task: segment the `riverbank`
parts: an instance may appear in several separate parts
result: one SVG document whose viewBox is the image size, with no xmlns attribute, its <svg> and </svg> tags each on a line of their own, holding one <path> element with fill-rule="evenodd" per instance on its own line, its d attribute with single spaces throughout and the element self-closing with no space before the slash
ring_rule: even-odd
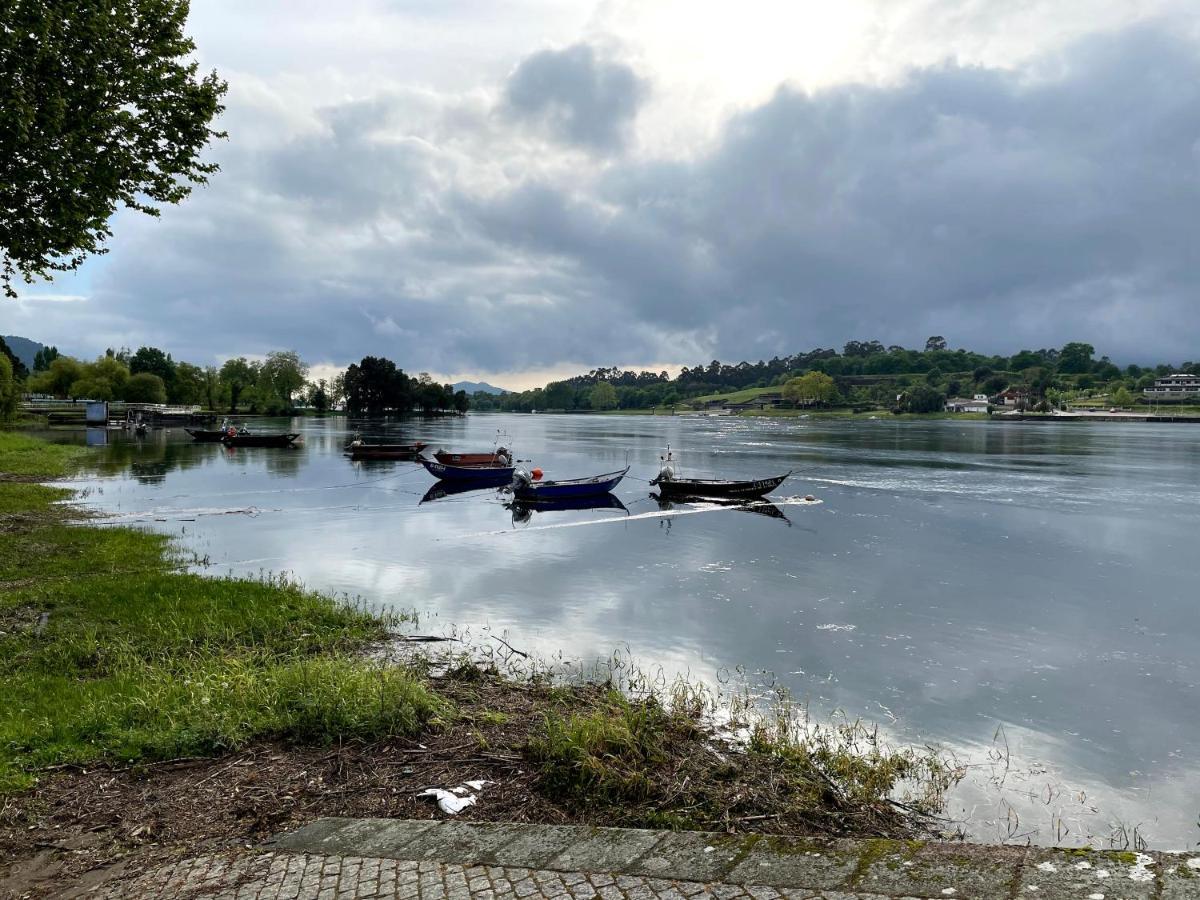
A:
<svg viewBox="0 0 1200 900">
<path fill-rule="evenodd" d="M 419 790 L 477 779 L 491 782 L 463 818 L 675 828 L 911 837 L 937 830 L 942 793 L 956 776 L 935 752 L 886 748 L 875 731 L 854 723 L 816 729 L 785 701 L 759 716 L 750 696 L 729 707 L 691 684 L 661 694 L 623 693 L 601 683 L 560 684 L 541 676 L 503 673 L 493 664 L 462 655 L 440 666 L 423 656 L 381 654 L 404 625 L 277 579 L 207 578 L 184 571 L 188 563 L 165 537 L 134 529 L 70 525 L 80 511 L 64 504 L 71 492 L 42 482 L 68 473 L 83 449 L 53 445 L 16 433 L 0 433 L 0 784 L 0 894 L 14 871 L 46 873 L 39 889 L 119 860 L 138 867 L 201 848 L 233 846 L 323 815 L 441 817 Z M 730 744 L 712 722 L 741 731 L 746 740 Z"/>
</svg>

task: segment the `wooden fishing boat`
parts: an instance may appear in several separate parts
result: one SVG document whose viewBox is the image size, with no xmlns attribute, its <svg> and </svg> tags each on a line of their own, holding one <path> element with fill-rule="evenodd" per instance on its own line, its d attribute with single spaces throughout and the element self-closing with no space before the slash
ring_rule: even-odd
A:
<svg viewBox="0 0 1200 900">
<path fill-rule="evenodd" d="M 421 441 L 405 444 L 352 444 L 345 450 L 352 460 L 381 460 L 398 459 L 402 460 L 415 458 L 427 445 Z"/>
<path fill-rule="evenodd" d="M 185 432 L 191 436 L 195 442 L 221 442 L 227 435 L 227 431 L 218 429 L 194 429 L 184 428 Z"/>
<path fill-rule="evenodd" d="M 511 456 L 505 448 L 501 447 L 491 453 L 453 453 L 440 449 L 434 453 L 435 460 L 445 465 L 464 467 L 483 466 L 492 466 L 498 464 L 507 465 L 511 460 Z"/>
<path fill-rule="evenodd" d="M 553 500 L 592 497 L 608 493 L 616 487 L 629 470 L 628 466 L 622 470 L 579 479 L 539 482 L 533 480 L 523 471 L 517 473 L 513 491 L 515 496 L 521 500 Z"/>
<path fill-rule="evenodd" d="M 690 496 L 704 497 L 747 498 L 760 497 L 773 491 L 788 477 L 792 474 L 790 470 L 784 475 L 754 480 L 694 479 L 680 478 L 676 475 L 672 453 L 668 446 L 666 455 L 661 458 L 662 464 L 658 475 L 649 484 L 657 487 L 663 496 L 679 498 Z"/>
<path fill-rule="evenodd" d="M 514 466 L 489 465 L 463 466 L 448 465 L 436 460 L 419 457 L 421 464 L 436 478 L 449 481 L 466 482 L 473 482 L 483 485 L 491 485 L 500 486 L 512 482 Z"/>
<path fill-rule="evenodd" d="M 232 435 L 226 434 L 221 441 L 228 447 L 285 447 L 292 446 L 293 442 L 299 437 L 299 433 L 273 434 L 261 434 L 240 433 Z"/>
<path fill-rule="evenodd" d="M 768 478 L 753 480 L 687 479 L 657 477 L 650 482 L 651 486 L 656 486 L 662 495 L 673 498 L 689 497 L 748 498 L 762 497 L 779 487 L 792 473 L 790 471 L 782 475 Z"/>
</svg>

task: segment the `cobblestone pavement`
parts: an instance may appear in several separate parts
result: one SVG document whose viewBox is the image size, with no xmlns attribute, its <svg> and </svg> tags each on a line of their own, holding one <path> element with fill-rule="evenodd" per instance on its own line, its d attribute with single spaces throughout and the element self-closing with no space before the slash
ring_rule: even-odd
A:
<svg viewBox="0 0 1200 900">
<path fill-rule="evenodd" d="M 731 900 L 798 900 L 802 898 L 932 898 L 936 900 L 1049 900 L 1060 897 L 1093 900 L 1200 900 L 1200 855 L 1035 848 L 913 841 L 853 840 L 519 824 L 328 818 L 316 820 L 263 848 L 203 856 L 95 887 L 87 896 L 106 898 L 176 898 L 180 900 L 382 900 Z"/>
<path fill-rule="evenodd" d="M 211 855 L 188 860 L 150 872 L 134 881 L 108 887 L 101 895 L 106 900 L 153 898 L 172 900 L 363 900 L 527 900 L 708 900 L 799 900 L 819 897 L 835 900 L 877 898 L 883 895 L 834 893 L 660 879 L 635 876 L 550 871 L 498 866 L 465 866 L 435 862 L 283 853 L 267 853 L 251 855 Z"/>
</svg>

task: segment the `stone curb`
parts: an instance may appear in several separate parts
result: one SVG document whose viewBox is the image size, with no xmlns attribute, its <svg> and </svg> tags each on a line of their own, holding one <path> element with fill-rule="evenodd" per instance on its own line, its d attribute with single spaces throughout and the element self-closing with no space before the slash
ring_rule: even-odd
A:
<svg viewBox="0 0 1200 900">
<path fill-rule="evenodd" d="M 278 848 L 301 853 L 515 867 L 564 872 L 599 872 L 685 881 L 928 898 L 969 897 L 982 900 L 1043 897 L 1124 898 L 1131 900 L 1200 900 L 1200 854 L 1180 854 L 1048 849 L 915 841 L 855 840 L 682 832 L 573 826 L 324 818 L 276 839 Z"/>
</svg>

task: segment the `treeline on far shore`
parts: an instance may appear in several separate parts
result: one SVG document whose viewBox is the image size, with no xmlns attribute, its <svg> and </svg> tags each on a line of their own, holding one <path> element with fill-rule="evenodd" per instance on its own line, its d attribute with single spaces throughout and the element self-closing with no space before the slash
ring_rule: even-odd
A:
<svg viewBox="0 0 1200 900">
<path fill-rule="evenodd" d="M 218 366 L 200 366 L 173 359 L 171 354 L 155 347 L 111 349 L 92 361 L 82 360 L 60 353 L 56 347 L 45 347 L 37 352 L 31 372 L 0 338 L 0 421 L 14 416 L 21 396 L 27 396 L 199 406 L 214 412 L 280 415 L 293 413 L 301 408 L 322 412 L 341 408 L 354 414 L 380 414 L 384 412 L 466 412 L 470 407 L 469 395 L 446 384 L 439 384 L 426 373 L 410 376 L 389 359 L 369 356 L 330 379 L 309 380 L 310 366 L 293 350 L 272 351 L 259 361 L 237 356 Z"/>
<path fill-rule="evenodd" d="M 840 350 L 820 348 L 796 355 L 731 365 L 716 361 L 682 369 L 675 378 L 664 372 L 601 368 L 536 389 L 497 396 L 474 394 L 472 409 L 509 411 L 646 409 L 701 405 L 709 398 L 746 392 L 745 400 L 756 390 L 776 388 L 781 406 L 848 407 L 891 409 L 901 412 L 941 412 L 948 398 L 986 395 L 989 399 L 1009 390 L 1030 408 L 1062 406 L 1069 401 L 1104 396 L 1117 405 L 1133 406 L 1158 377 L 1178 373 L 1200 374 L 1200 362 L 1145 367 L 1134 364 L 1119 367 L 1106 356 L 1097 357 L 1094 345 L 1073 341 L 1060 348 L 1022 350 L 1012 356 L 988 355 L 962 349 L 949 349 L 943 336 L 931 336 L 920 351 L 874 341 L 850 341 Z"/>
</svg>

